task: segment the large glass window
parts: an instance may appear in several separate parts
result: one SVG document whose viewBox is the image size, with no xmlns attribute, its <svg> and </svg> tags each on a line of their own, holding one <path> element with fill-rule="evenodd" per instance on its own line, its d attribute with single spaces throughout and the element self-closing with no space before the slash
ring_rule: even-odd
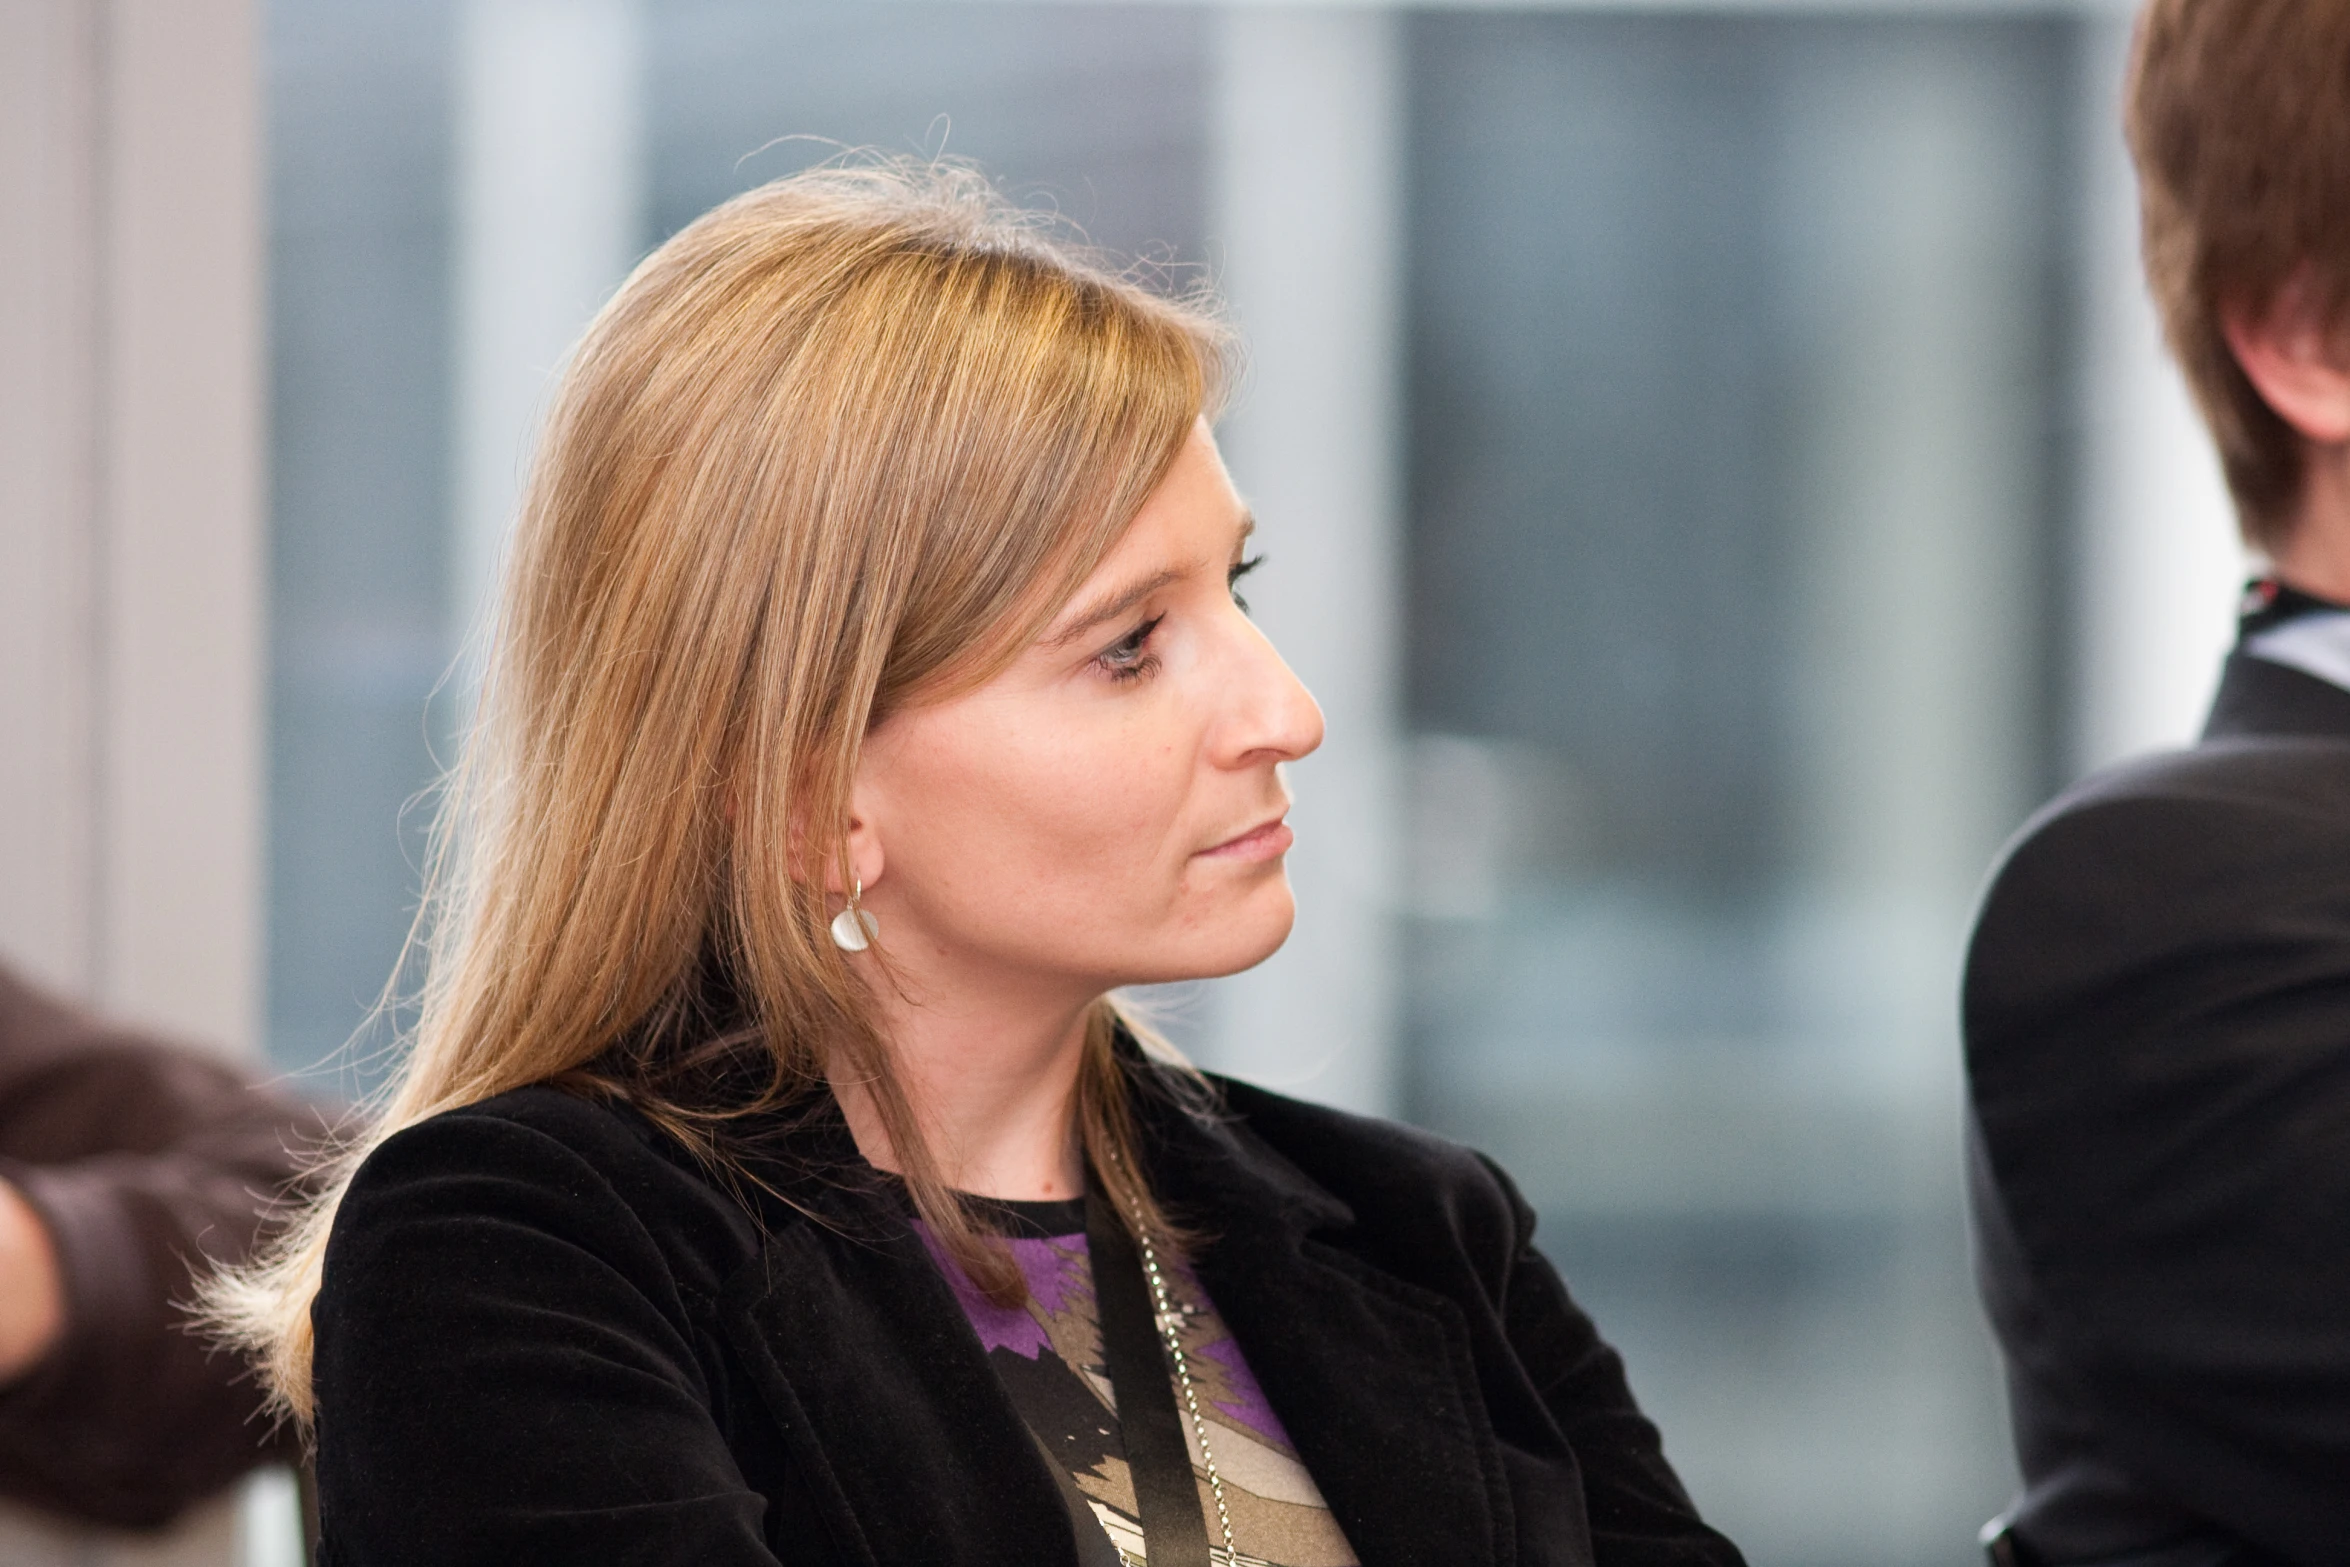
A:
<svg viewBox="0 0 2350 1567">
<path fill-rule="evenodd" d="M 1516 14 L 1424 17 L 1411 31 L 1410 710 L 1415 739 L 1409 1113 L 1501 1157 L 1542 1213 L 1552 1250 L 1621 1344 L 1700 1496 L 1770 1561 L 1962 1560 L 1964 1520 L 2001 1497 L 1998 1406 L 1967 1270 L 1958 1188 L 1955 960 L 1981 867 L 2053 774 L 2049 618 L 2057 541 L 2069 28 L 2051 23 L 1626 20 Z"/>
<path fill-rule="evenodd" d="M 452 384 L 451 11 L 432 0 L 274 4 L 268 12 L 271 381 L 268 1038 L 272 1058 L 331 1093 L 350 1093 L 366 1074 L 346 1070 L 336 1056 L 385 985 L 415 904 L 423 822 L 407 803 L 433 781 L 436 751 L 425 707 L 452 656 L 449 618 Z"/>
<path fill-rule="evenodd" d="M 1303 668 L 1370 737 L 1299 765 L 1300 825 L 1379 873 L 1342 886 L 1300 850 L 1303 919 L 1357 920 L 1368 971 L 1293 966 L 1177 1001 L 1175 1028 L 1215 1064 L 1245 1074 L 1266 1059 L 1265 1016 L 1373 1063 L 1328 1091 L 1477 1144 L 1512 1171 L 1541 1215 L 1545 1245 L 1616 1342 L 1699 1502 L 1762 1564 L 1962 1563 L 2010 1484 L 1993 1359 L 1971 1294 L 1959 1195 L 1955 975 L 1972 889 L 2000 838 L 2054 781 L 2072 717 L 2059 706 L 2066 515 L 2079 26 L 2065 18 L 1356 11 L 1332 22 L 1207 6 L 754 3 L 750 0 L 274 0 L 270 13 L 275 378 L 271 1033 L 278 1062 L 348 1093 L 382 1065 L 333 1061 L 387 976 L 416 898 L 417 810 L 465 704 L 461 642 L 475 623 L 532 413 L 567 339 L 635 255 L 720 198 L 849 145 L 973 156 L 1019 195 L 1056 204 L 1113 250 L 1232 276 L 1265 374 L 1233 416 L 1236 473 L 1261 498 L 1341 489 L 1372 500 L 1314 523 L 1262 506 L 1269 565 L 1251 596 Z M 1274 439 L 1298 361 L 1322 354 L 1382 422 L 1368 455 Z M 1300 210 L 1332 210 L 1320 167 L 1263 140 L 1348 104 L 1347 231 L 1273 234 L 1264 181 L 1295 179 Z M 1383 313 L 1317 327 L 1260 282 L 1275 262 L 1309 285 L 1321 268 Z"/>
</svg>

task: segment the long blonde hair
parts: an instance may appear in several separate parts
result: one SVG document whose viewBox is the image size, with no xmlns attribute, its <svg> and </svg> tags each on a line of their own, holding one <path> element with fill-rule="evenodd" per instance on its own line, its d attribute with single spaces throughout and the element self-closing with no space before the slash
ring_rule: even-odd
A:
<svg viewBox="0 0 2350 1567">
<path fill-rule="evenodd" d="M 368 1120 L 260 1265 L 215 1281 L 207 1306 L 225 1334 L 254 1354 L 284 1411 L 312 1418 L 310 1316 L 328 1234 L 351 1171 L 383 1139 L 430 1116 L 536 1082 L 580 1081 L 626 1098 L 708 1155 L 713 1116 L 672 1092 L 642 1041 L 678 1035 L 714 962 L 742 997 L 769 1107 L 810 1100 L 833 1072 L 866 1081 L 917 1211 L 950 1254 L 991 1294 L 1018 1298 L 1018 1271 L 947 1186 L 858 980 L 826 934 L 825 855 L 847 881 L 847 799 L 866 730 L 900 707 L 981 682 L 1036 636 L 1118 538 L 1225 385 L 1229 339 L 1203 303 L 1168 298 L 1110 271 L 956 166 L 856 163 L 785 178 L 719 206 L 651 253 L 592 323 L 563 378 L 527 485 L 474 730 L 444 793 L 420 941 L 426 969 L 411 1049 Z M 1077 1113 L 1085 1149 L 1121 1211 L 1165 1223 L 1144 1181 L 1107 1001 L 1090 1021 Z"/>
</svg>

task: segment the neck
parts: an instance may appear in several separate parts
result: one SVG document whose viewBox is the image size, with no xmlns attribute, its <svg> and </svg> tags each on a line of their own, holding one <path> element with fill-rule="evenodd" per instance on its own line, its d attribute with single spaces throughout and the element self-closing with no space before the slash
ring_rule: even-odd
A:
<svg viewBox="0 0 2350 1567">
<path fill-rule="evenodd" d="M 2334 602 L 2350 604 L 2350 446 L 2310 446 L 2304 452 L 2302 491 L 2284 540 L 2272 552 L 2272 563 L 2279 579 L 2303 592 Z"/>
<path fill-rule="evenodd" d="M 922 1004 L 897 994 L 876 974 L 880 1030 L 943 1176 L 958 1191 L 1009 1200 L 1061 1200 L 1083 1191 L 1083 1159 L 1076 1128 L 1076 1098 L 1090 1005 L 1001 995 Z M 834 1080 L 833 1089 L 861 1152 L 875 1166 L 894 1171 L 901 1168 L 871 1095 L 861 1083 Z"/>
</svg>

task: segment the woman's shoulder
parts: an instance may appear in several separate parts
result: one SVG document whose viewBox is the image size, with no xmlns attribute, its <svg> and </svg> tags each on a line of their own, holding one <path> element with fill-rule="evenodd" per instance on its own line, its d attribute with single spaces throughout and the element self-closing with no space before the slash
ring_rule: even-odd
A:
<svg viewBox="0 0 2350 1567">
<path fill-rule="evenodd" d="M 1366 1175 L 1396 1174 L 1408 1179 L 1476 1182 L 1490 1178 L 1491 1168 L 1480 1155 L 1438 1134 L 1401 1122 L 1289 1096 L 1242 1080 L 1205 1073 L 1228 1113 L 1294 1158 L 1303 1155 L 1347 1166 L 1362 1165 Z"/>
<path fill-rule="evenodd" d="M 1355 1224 L 1377 1230 L 1412 1232 L 1440 1228 L 1472 1252 L 1506 1256 L 1526 1242 L 1534 1217 L 1507 1175 L 1486 1156 L 1434 1133 L 1388 1119 L 1345 1111 L 1230 1079 L 1212 1078 L 1234 1128 L 1307 1182 L 1348 1209 Z"/>
<path fill-rule="evenodd" d="M 535 1084 L 437 1113 L 389 1134 L 364 1158 L 354 1178 L 355 1186 L 462 1175 L 507 1174 L 525 1180 L 561 1182 L 671 1162 L 656 1145 L 657 1132 L 629 1107 L 547 1084 Z"/>
<path fill-rule="evenodd" d="M 533 1085 L 434 1115 L 388 1135 L 359 1165 L 338 1208 L 331 1252 L 355 1261 L 389 1238 L 527 1231 L 607 1254 L 650 1249 L 663 1255 L 668 1272 L 689 1252 L 703 1269 L 724 1270 L 748 1258 L 757 1241 L 742 1206 L 700 1169 L 682 1146 L 627 1107 L 549 1085 Z"/>
</svg>

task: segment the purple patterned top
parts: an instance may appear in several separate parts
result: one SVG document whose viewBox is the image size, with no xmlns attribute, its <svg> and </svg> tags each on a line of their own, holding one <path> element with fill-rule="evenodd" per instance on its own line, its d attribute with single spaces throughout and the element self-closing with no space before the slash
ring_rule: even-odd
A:
<svg viewBox="0 0 2350 1567">
<path fill-rule="evenodd" d="M 1001 1203 L 1009 1245 L 1028 1285 L 1030 1300 L 1016 1309 L 994 1305 L 924 1236 L 1014 1403 L 1045 1446 L 1058 1457 L 1128 1567 L 1143 1567 L 1147 1557 L 1102 1348 L 1081 1200 L 1066 1202 Z M 1356 1567 L 1355 1555 L 1203 1287 L 1188 1265 L 1170 1268 L 1171 1290 L 1184 1321 L 1177 1331 L 1186 1350 L 1238 1550 L 1232 1567 Z M 1187 1430 L 1213 1541 L 1220 1535 L 1195 1436 Z M 1227 1560 L 1219 1543 L 1211 1554 L 1219 1563 Z"/>
</svg>

